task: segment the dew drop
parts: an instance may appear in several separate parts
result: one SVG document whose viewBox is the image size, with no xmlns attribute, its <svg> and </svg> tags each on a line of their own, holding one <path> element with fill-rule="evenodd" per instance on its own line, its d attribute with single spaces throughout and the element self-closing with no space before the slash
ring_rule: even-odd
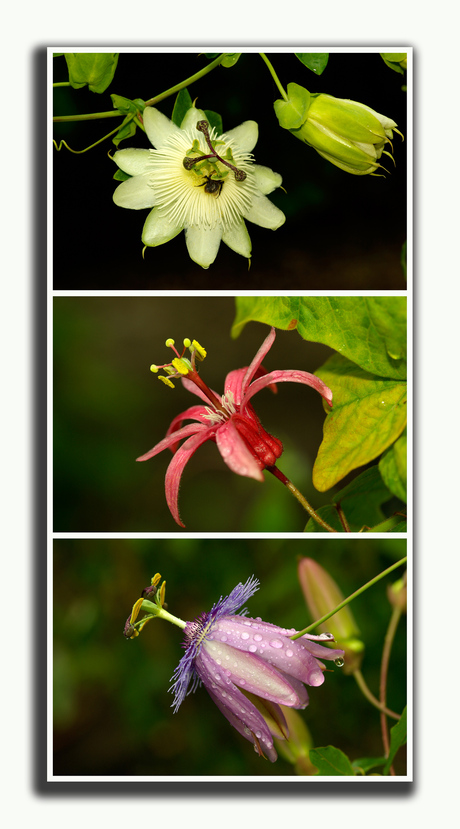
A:
<svg viewBox="0 0 460 829">
<path fill-rule="evenodd" d="M 250 638 L 250 634 L 246 632 L 244 632 L 241 634 L 241 638 L 244 640 L 246 640 Z"/>
<path fill-rule="evenodd" d="M 337 667 L 342 667 L 344 664 L 344 659 L 340 657 L 339 657 L 333 661 Z"/>
<path fill-rule="evenodd" d="M 258 642 L 262 641 L 263 636 L 259 634 L 255 634 L 254 636 L 254 640 Z"/>
<path fill-rule="evenodd" d="M 279 649 L 283 647 L 283 643 L 279 639 L 275 639 L 270 641 L 270 646 L 274 648 Z"/>
<path fill-rule="evenodd" d="M 239 682 L 240 685 L 245 685 L 246 683 L 247 682 L 243 679 L 240 679 Z"/>
<path fill-rule="evenodd" d="M 257 651 L 257 646 L 255 645 L 250 645 L 249 647 L 249 651 L 253 653 Z"/>
<path fill-rule="evenodd" d="M 293 651 L 291 649 L 287 649 L 286 652 L 286 656 L 290 658 L 291 657 L 293 656 Z"/>
<path fill-rule="evenodd" d="M 221 638 L 221 642 L 225 643 L 226 641 L 227 643 L 227 636 L 223 635 Z"/>
<path fill-rule="evenodd" d="M 260 731 L 256 731 L 255 734 L 258 739 L 259 739 L 263 736 L 262 735 Z"/>
</svg>

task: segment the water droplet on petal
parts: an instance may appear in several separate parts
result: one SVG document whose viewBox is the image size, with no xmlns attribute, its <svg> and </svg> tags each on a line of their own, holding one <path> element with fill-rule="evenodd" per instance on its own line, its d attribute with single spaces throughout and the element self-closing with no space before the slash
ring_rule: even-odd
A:
<svg viewBox="0 0 460 829">
<path fill-rule="evenodd" d="M 262 641 L 263 636 L 259 634 L 255 634 L 254 636 L 254 640 L 258 642 Z"/>
<path fill-rule="evenodd" d="M 245 640 L 249 639 L 250 635 L 249 633 L 244 632 L 241 634 L 241 638 L 244 640 Z"/>
<path fill-rule="evenodd" d="M 278 639 L 275 639 L 270 641 L 270 645 L 271 647 L 279 649 L 283 647 L 283 643 L 282 641 Z"/>
<path fill-rule="evenodd" d="M 257 646 L 255 645 L 250 645 L 249 647 L 249 651 L 253 653 L 257 651 Z"/>
<path fill-rule="evenodd" d="M 286 652 L 286 656 L 288 657 L 292 657 L 293 655 L 293 651 L 291 649 L 287 649 Z"/>
</svg>

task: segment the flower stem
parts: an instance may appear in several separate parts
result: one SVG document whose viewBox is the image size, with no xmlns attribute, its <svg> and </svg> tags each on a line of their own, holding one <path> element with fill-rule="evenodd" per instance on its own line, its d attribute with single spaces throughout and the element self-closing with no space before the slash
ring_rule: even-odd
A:
<svg viewBox="0 0 460 829">
<path fill-rule="evenodd" d="M 360 588 L 344 600 L 332 610 L 316 621 L 301 631 L 292 636 L 291 639 L 296 639 L 309 632 L 319 625 L 323 623 L 365 591 L 387 575 L 402 565 L 407 561 L 407 555 L 400 560 L 383 571 Z"/>
<path fill-rule="evenodd" d="M 261 58 L 263 59 L 267 66 L 272 76 L 274 81 L 278 88 L 285 101 L 288 101 L 288 96 L 281 84 L 275 71 L 271 63 L 267 57 L 264 53 L 259 53 Z"/>
<path fill-rule="evenodd" d="M 153 615 L 158 618 L 161 618 L 183 629 L 186 627 L 186 622 L 173 615 L 167 611 L 165 609 L 146 599 L 145 598 L 142 604 L 141 609 Z"/>
<path fill-rule="evenodd" d="M 162 100 L 177 92 L 198 80 L 207 74 L 222 62 L 226 55 L 226 52 L 220 55 L 212 62 L 198 72 L 176 85 L 146 101 L 146 106 L 153 106 Z"/>
<path fill-rule="evenodd" d="M 59 144 L 53 139 L 53 143 L 57 151 L 61 150 L 63 145 L 68 150 L 75 154 L 81 154 L 86 152 L 96 146 L 100 143 L 104 141 L 112 135 L 116 134 L 119 130 L 121 126 L 117 126 L 115 129 L 110 132 L 99 139 L 91 145 L 80 151 L 74 150 L 62 139 Z"/>
<path fill-rule="evenodd" d="M 57 116 L 53 117 L 53 122 L 70 122 L 94 120 L 123 116 L 126 114 L 119 110 L 111 110 L 102 112 L 75 115 L 61 116 Z"/>
<path fill-rule="evenodd" d="M 374 696 L 368 687 L 360 670 L 353 671 L 353 675 L 359 687 L 363 694 L 369 701 L 372 705 L 388 716 L 392 717 L 394 719 L 399 720 L 400 716 L 388 708 Z"/>
<path fill-rule="evenodd" d="M 382 706 L 385 706 L 386 700 L 386 692 L 389 662 L 392 646 L 397 628 L 402 612 L 399 607 L 394 607 L 385 638 L 382 656 L 380 679 L 380 701 Z M 386 720 L 385 711 L 381 712 L 381 722 L 382 740 L 385 754 L 388 758 L 390 748 L 390 744 L 388 732 L 388 725 Z M 393 767 L 390 767 L 390 774 L 395 775 Z"/>
<path fill-rule="evenodd" d="M 284 484 L 291 492 L 308 513 L 312 519 L 316 521 L 325 530 L 332 533 L 338 532 L 319 516 L 306 499 L 289 479 L 275 466 L 265 468 L 270 472 Z"/>
</svg>

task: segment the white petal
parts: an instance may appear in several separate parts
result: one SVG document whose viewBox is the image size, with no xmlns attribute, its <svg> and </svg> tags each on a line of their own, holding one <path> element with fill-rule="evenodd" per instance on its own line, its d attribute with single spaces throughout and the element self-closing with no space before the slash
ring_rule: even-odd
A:
<svg viewBox="0 0 460 829">
<path fill-rule="evenodd" d="M 196 123 L 201 120 L 206 120 L 206 116 L 204 111 L 191 106 L 188 110 L 181 124 L 181 129 L 184 130 L 192 128 L 193 130 L 196 126 Z"/>
<path fill-rule="evenodd" d="M 195 227 L 186 228 L 186 242 L 189 255 L 192 260 L 206 269 L 214 262 L 220 245 L 222 234 L 222 228 L 220 225 L 212 229 L 202 229 Z"/>
<path fill-rule="evenodd" d="M 130 149 L 126 149 L 115 152 L 113 159 L 121 170 L 132 176 L 141 174 L 146 172 L 150 158 L 150 151 L 146 149 L 138 149 L 132 148 Z"/>
<path fill-rule="evenodd" d="M 180 130 L 173 122 L 157 109 L 152 107 L 145 107 L 143 117 L 144 124 L 148 138 L 154 147 L 161 148 L 168 140 L 172 134 Z"/>
<path fill-rule="evenodd" d="M 282 176 L 267 167 L 254 164 L 252 167 L 255 177 L 255 183 L 260 192 L 266 195 L 282 185 Z"/>
<path fill-rule="evenodd" d="M 235 141 L 239 149 L 243 152 L 251 152 L 258 140 L 258 126 L 256 122 L 249 120 L 251 121 L 246 121 L 237 127 L 225 133 L 225 135 Z"/>
<path fill-rule="evenodd" d="M 119 185 L 113 195 L 113 201 L 119 206 L 132 209 L 141 209 L 155 206 L 155 200 L 153 191 L 149 183 L 150 176 L 146 174 L 132 177 Z"/>
<path fill-rule="evenodd" d="M 243 221 L 239 224 L 234 226 L 229 230 L 224 232 L 222 236 L 222 241 L 226 244 L 233 250 L 239 254 L 249 259 L 251 255 L 251 240 L 245 224 Z"/>
<path fill-rule="evenodd" d="M 263 195 L 259 195 L 256 193 L 254 197 L 249 211 L 245 214 L 244 218 L 260 226 L 274 230 L 280 227 L 285 221 L 285 214 L 280 210 L 268 199 Z"/>
<path fill-rule="evenodd" d="M 142 240 L 145 245 L 154 247 L 166 243 L 179 234 L 184 229 L 182 225 L 178 226 L 170 221 L 168 216 L 161 215 L 159 209 L 154 209 L 149 214 L 145 222 L 142 234 Z"/>
</svg>

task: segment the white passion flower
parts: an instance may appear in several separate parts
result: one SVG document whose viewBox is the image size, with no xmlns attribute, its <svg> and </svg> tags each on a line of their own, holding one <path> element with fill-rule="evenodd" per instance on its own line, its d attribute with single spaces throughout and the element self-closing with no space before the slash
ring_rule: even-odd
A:
<svg viewBox="0 0 460 829">
<path fill-rule="evenodd" d="M 118 167 L 131 177 L 119 185 L 112 196 L 118 206 L 133 209 L 152 208 L 145 222 L 142 235 L 144 245 L 154 247 L 168 242 L 184 230 L 188 252 L 192 260 L 206 269 L 215 261 L 221 240 L 236 252 L 249 259 L 251 255 L 251 242 L 244 220 L 275 231 L 285 222 L 285 215 L 265 196 L 281 185 L 282 177 L 267 167 L 254 164 L 251 151 L 257 142 L 258 127 L 255 121 L 248 121 L 221 135 L 209 127 L 205 113 L 193 107 L 187 111 L 180 128 L 155 108 L 147 107 L 143 114 L 145 130 L 154 149 L 126 149 L 117 151 L 113 157 Z"/>
</svg>

